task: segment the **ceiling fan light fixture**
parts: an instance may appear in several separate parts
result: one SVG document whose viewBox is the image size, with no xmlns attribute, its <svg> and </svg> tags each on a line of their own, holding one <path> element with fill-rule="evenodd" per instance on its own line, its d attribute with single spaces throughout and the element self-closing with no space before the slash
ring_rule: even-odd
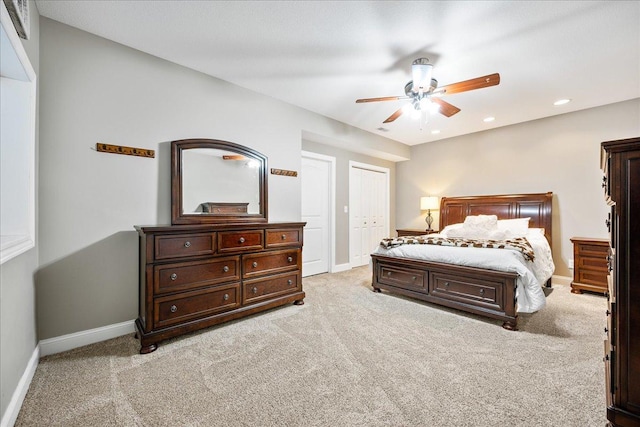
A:
<svg viewBox="0 0 640 427">
<path fill-rule="evenodd" d="M 421 90 L 424 92 L 428 92 L 431 84 L 432 79 L 432 75 L 433 65 L 429 63 L 428 58 L 419 58 L 414 60 L 412 64 L 413 90 L 414 92 L 418 92 Z"/>
</svg>

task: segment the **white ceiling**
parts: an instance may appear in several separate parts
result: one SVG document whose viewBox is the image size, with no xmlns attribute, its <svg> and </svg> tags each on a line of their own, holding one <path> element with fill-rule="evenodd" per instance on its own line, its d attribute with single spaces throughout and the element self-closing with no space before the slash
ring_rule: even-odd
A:
<svg viewBox="0 0 640 427">
<path fill-rule="evenodd" d="M 640 1 L 250 1 L 35 1 L 41 15 L 281 100 L 365 130 L 410 145 L 423 143 L 640 97 Z M 404 95 L 404 86 L 411 78 L 411 62 L 418 57 L 429 57 L 440 86 L 497 72 L 501 74 L 501 85 L 444 97 L 463 111 L 449 118 L 436 114 L 423 129 L 408 114 L 385 126 L 382 121 L 403 105 L 401 101 L 355 104 L 357 98 Z M 559 98 L 571 98 L 572 102 L 559 108 L 552 103 Z M 487 115 L 497 118 L 493 123 L 482 122 Z M 435 129 L 442 131 L 436 136 L 430 132 Z"/>
</svg>

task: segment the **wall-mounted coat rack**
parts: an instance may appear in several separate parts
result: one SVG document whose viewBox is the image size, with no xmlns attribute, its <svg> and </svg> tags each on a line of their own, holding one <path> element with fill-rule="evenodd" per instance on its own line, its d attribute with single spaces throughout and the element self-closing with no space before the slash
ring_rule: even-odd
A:
<svg viewBox="0 0 640 427">
<path fill-rule="evenodd" d="M 155 151 L 153 150 L 138 148 L 123 146 L 113 145 L 101 143 L 96 143 L 96 151 L 117 154 L 129 155 L 145 157 L 154 158 L 155 156 Z"/>
</svg>

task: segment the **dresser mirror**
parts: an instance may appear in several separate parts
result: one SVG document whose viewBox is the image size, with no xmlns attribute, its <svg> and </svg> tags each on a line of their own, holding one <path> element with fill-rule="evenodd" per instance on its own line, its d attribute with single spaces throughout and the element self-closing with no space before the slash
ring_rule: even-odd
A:
<svg viewBox="0 0 640 427">
<path fill-rule="evenodd" d="M 247 222 L 267 222 L 267 157 L 247 147 L 226 141 L 207 139 L 188 139 L 171 142 L 171 186 L 172 224 L 189 224 Z"/>
</svg>

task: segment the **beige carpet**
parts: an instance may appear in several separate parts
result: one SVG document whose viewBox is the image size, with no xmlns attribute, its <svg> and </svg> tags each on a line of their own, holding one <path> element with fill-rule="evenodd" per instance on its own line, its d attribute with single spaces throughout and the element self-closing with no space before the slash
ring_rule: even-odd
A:
<svg viewBox="0 0 640 427">
<path fill-rule="evenodd" d="M 439 426 L 547 426 L 578 427 L 601 426 L 605 423 L 604 369 L 602 363 L 606 300 L 598 295 L 571 295 L 568 286 L 556 285 L 547 298 L 547 306 L 536 314 L 519 316 L 520 332 L 506 331 L 496 322 L 384 293 L 372 293 L 368 266 L 345 272 L 304 278 L 305 306 L 288 306 L 162 343 L 154 353 L 139 356 L 137 341 L 129 335 L 41 359 L 17 421 L 16 426 Z"/>
</svg>

